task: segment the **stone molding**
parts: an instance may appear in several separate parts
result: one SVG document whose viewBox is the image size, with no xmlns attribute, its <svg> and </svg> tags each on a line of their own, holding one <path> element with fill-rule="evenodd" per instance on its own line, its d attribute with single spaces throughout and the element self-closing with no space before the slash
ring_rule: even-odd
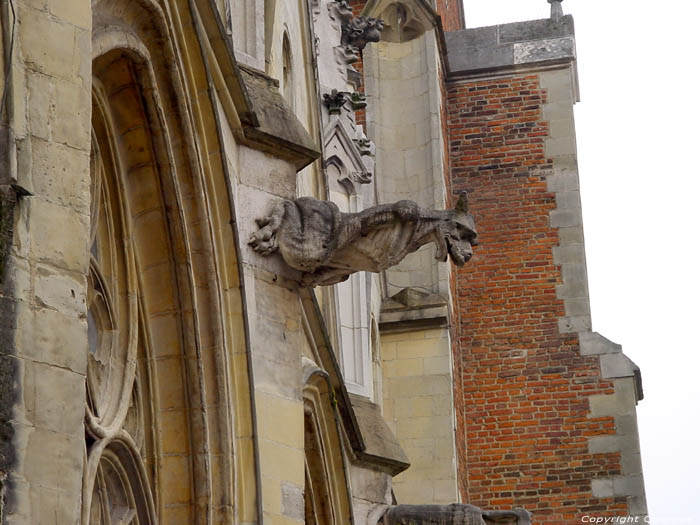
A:
<svg viewBox="0 0 700 525">
<path fill-rule="evenodd" d="M 547 102 L 543 107 L 543 118 L 549 123 L 550 135 L 545 142 L 546 156 L 552 160 L 552 170 L 546 176 L 547 189 L 555 194 L 556 208 L 550 212 L 550 225 L 559 231 L 559 244 L 552 249 L 554 262 L 560 267 L 562 282 L 556 288 L 557 298 L 564 302 L 565 315 L 558 320 L 560 334 L 577 334 L 581 356 L 598 356 L 601 378 L 613 380 L 615 394 L 588 397 L 590 408 L 589 417 L 614 417 L 616 434 L 588 437 L 588 445 L 590 454 L 619 452 L 621 456 L 622 475 L 592 479 L 591 486 L 593 496 L 602 498 L 626 496 L 628 500 L 629 514 L 641 517 L 647 513 L 635 406 L 643 397 L 640 369 L 622 351 L 621 346 L 610 341 L 592 330 L 583 228 L 573 110 L 575 96 L 571 88 L 572 80 L 565 65 L 556 70 L 540 73 L 540 86 L 548 92 Z"/>
<path fill-rule="evenodd" d="M 563 64 L 570 64 L 572 68 L 572 87 L 575 101 L 579 100 L 578 76 L 575 64 L 577 59 L 573 17 L 569 15 L 556 19 L 546 19 L 506 24 L 448 32 L 445 36 L 450 77 L 470 77 L 489 76 L 554 67 L 559 67 Z"/>
</svg>

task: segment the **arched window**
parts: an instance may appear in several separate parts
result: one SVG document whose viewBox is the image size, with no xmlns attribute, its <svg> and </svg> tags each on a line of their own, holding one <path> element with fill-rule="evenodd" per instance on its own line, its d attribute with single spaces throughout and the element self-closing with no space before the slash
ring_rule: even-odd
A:
<svg viewBox="0 0 700 525">
<path fill-rule="evenodd" d="M 291 107 L 294 108 L 294 98 L 293 83 L 294 85 L 293 65 L 290 42 L 288 34 L 285 30 L 282 43 L 282 72 L 280 82 L 280 91 Z"/>
</svg>

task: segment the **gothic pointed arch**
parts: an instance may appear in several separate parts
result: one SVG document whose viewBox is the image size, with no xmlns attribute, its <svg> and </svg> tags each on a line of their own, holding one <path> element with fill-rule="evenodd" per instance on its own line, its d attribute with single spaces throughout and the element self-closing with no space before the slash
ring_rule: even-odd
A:
<svg viewBox="0 0 700 525">
<path fill-rule="evenodd" d="M 202 116 L 214 114 L 209 100 L 188 96 L 200 81 L 201 63 L 183 63 L 202 59 L 195 40 L 173 40 L 184 33 L 180 24 L 193 24 L 186 10 L 173 19 L 170 3 L 147 0 L 98 0 L 93 2 L 93 159 L 92 236 L 93 264 L 91 268 L 89 332 L 91 352 L 86 411 L 86 464 L 83 489 L 83 523 L 211 523 L 256 520 L 257 493 L 248 473 L 255 472 L 254 448 L 236 249 L 229 226 L 232 212 L 227 199 L 222 165 L 218 138 L 211 127 L 201 132 Z"/>
<path fill-rule="evenodd" d="M 342 441 L 334 396 L 327 373 L 305 358 L 305 384 L 303 392 L 304 408 L 305 484 L 305 523 L 324 525 L 353 523 L 349 486 Z"/>
</svg>

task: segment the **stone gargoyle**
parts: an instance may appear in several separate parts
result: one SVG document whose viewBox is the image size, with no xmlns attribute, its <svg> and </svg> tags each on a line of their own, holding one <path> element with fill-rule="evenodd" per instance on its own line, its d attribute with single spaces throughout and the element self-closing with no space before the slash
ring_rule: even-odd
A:
<svg viewBox="0 0 700 525">
<path fill-rule="evenodd" d="M 399 263 L 402 259 L 425 244 L 434 242 L 437 247 L 435 259 L 446 262 L 448 255 L 456 265 L 461 266 L 470 259 L 477 237 L 473 216 L 468 212 L 467 195 L 462 193 L 455 208 L 451 210 L 437 211 L 419 207 L 415 202 L 406 200 L 372 207 L 357 213 L 343 213 L 334 203 L 305 197 L 278 202 L 270 215 L 256 221 L 259 229 L 251 235 L 249 243 L 257 253 L 266 256 L 278 251 L 289 266 L 302 272 L 301 284 L 305 286 L 329 285 L 344 281 L 353 273 L 360 271 L 379 272 Z"/>
</svg>

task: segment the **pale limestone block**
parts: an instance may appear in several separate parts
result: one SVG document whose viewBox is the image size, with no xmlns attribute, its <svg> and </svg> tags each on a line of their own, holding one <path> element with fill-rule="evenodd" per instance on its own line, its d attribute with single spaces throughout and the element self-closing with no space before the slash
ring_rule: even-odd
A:
<svg viewBox="0 0 700 525">
<path fill-rule="evenodd" d="M 382 80 L 398 80 L 402 78 L 401 75 L 402 71 L 401 62 L 397 61 L 385 60 L 380 61 L 380 69 L 379 74 Z"/>
<path fill-rule="evenodd" d="M 400 441 L 404 438 L 431 438 L 435 432 L 435 428 L 451 428 L 451 418 L 443 416 L 433 416 L 429 417 L 418 417 L 399 419 L 397 423 L 397 430 L 396 434 Z"/>
<path fill-rule="evenodd" d="M 22 327 L 17 344 L 18 355 L 36 361 L 68 369 L 79 374 L 86 374 L 88 353 L 87 342 L 87 323 L 85 319 L 67 315 L 61 312 L 46 308 L 38 308 L 30 310 L 27 306 L 22 306 L 20 312 Z"/>
<path fill-rule="evenodd" d="M 575 124 L 573 119 L 557 119 L 549 122 L 549 127 L 550 137 L 555 138 L 571 137 L 575 137 Z"/>
<path fill-rule="evenodd" d="M 31 523 L 37 525 L 46 525 L 59 523 L 56 519 L 56 514 L 58 509 L 59 501 L 58 491 L 55 489 L 46 488 L 39 486 L 35 486 L 29 492 L 30 502 L 32 517 Z"/>
<path fill-rule="evenodd" d="M 53 83 L 50 77 L 37 73 L 27 72 L 27 82 L 29 91 L 30 103 L 28 107 L 29 113 L 29 121 L 30 133 L 34 136 L 47 140 L 50 138 L 50 133 L 51 107 L 53 95 Z"/>
<path fill-rule="evenodd" d="M 261 476 L 262 502 L 263 511 L 273 514 L 281 514 L 282 510 L 282 492 L 280 488 L 280 479 L 266 476 Z"/>
<path fill-rule="evenodd" d="M 80 519 L 82 507 L 82 493 L 72 493 L 64 491 L 58 491 L 58 504 L 56 516 L 56 523 L 63 524 L 78 523 Z"/>
<path fill-rule="evenodd" d="M 88 215 L 90 208 L 90 158 L 88 152 L 65 146 L 64 145 L 33 138 L 32 143 L 33 166 L 32 173 L 33 193 L 41 196 L 48 201 L 75 209 L 79 213 Z"/>
<path fill-rule="evenodd" d="M 591 487 L 593 496 L 599 498 L 606 498 L 613 497 L 614 493 L 613 486 L 613 478 L 598 478 L 591 480 Z"/>
<path fill-rule="evenodd" d="M 607 378 L 617 378 L 634 377 L 636 366 L 629 358 L 622 353 L 616 353 L 614 354 L 609 354 L 601 355 L 600 360 L 602 377 Z"/>
<path fill-rule="evenodd" d="M 452 480 L 435 480 L 432 482 L 434 493 L 434 504 L 450 504 L 458 501 L 457 486 L 456 480 L 450 479 Z"/>
<path fill-rule="evenodd" d="M 26 70 L 23 64 L 19 61 L 15 61 L 12 65 L 12 75 L 11 80 L 13 87 L 9 94 L 8 101 L 13 108 L 13 121 L 12 125 L 14 133 L 16 139 L 25 139 L 30 132 L 27 119 L 28 111 L 27 107 L 30 102 L 27 95 L 28 89 L 26 78 Z M 22 158 L 18 158 L 18 177 L 22 177 Z M 21 141 L 17 141 L 18 157 L 20 157 L 21 151 Z"/>
<path fill-rule="evenodd" d="M 159 412 L 160 432 L 160 440 L 163 453 L 168 454 L 184 454 L 188 453 L 188 436 L 181 430 L 187 427 L 187 416 L 185 410 L 165 410 Z"/>
<path fill-rule="evenodd" d="M 167 262 L 159 265 L 142 270 L 141 277 L 144 289 L 150 292 L 145 303 L 148 314 L 151 315 L 172 310 L 174 306 L 173 286 L 170 266 Z"/>
<path fill-rule="evenodd" d="M 559 332 L 563 334 L 568 333 L 576 333 L 591 330 L 591 320 L 589 315 L 582 315 L 580 316 L 573 316 L 561 318 L 558 321 Z"/>
<path fill-rule="evenodd" d="M 163 471 L 169 474 L 161 478 L 162 482 L 161 489 L 163 493 L 168 494 L 168 501 L 172 503 L 187 503 L 190 498 L 190 482 L 191 476 L 189 460 L 187 456 L 163 456 L 161 458 Z"/>
<path fill-rule="evenodd" d="M 419 376 L 423 374 L 423 359 L 397 359 L 397 360 L 385 363 L 385 374 L 387 378 L 396 377 L 404 377 Z"/>
<path fill-rule="evenodd" d="M 425 358 L 423 361 L 423 367 L 425 375 L 440 374 L 449 374 L 451 369 L 449 357 L 432 357 L 430 358 Z"/>
<path fill-rule="evenodd" d="M 94 56 L 92 50 L 92 34 L 91 30 L 75 29 L 75 46 L 76 50 L 74 55 L 73 68 L 75 75 L 75 80 L 79 80 L 83 88 L 87 89 L 91 89 L 92 65 L 92 57 Z M 134 47 L 139 46 L 135 42 Z"/>
<path fill-rule="evenodd" d="M 84 434 L 67 435 L 40 428 L 36 428 L 30 433 L 24 458 L 24 478 L 33 486 L 41 486 L 47 488 L 60 489 L 67 492 L 76 494 L 81 493 L 82 479 L 84 440 Z"/>
<path fill-rule="evenodd" d="M 576 171 L 563 170 L 565 171 L 558 171 L 546 177 L 547 187 L 548 191 L 554 192 L 571 191 L 579 191 L 579 178 Z"/>
<path fill-rule="evenodd" d="M 38 267 L 35 283 L 35 302 L 44 307 L 56 310 L 70 316 L 79 317 L 84 317 L 87 311 L 86 300 L 87 286 L 85 277 L 70 273 L 60 272 L 50 267 L 42 265 Z"/>
<path fill-rule="evenodd" d="M 584 242 L 584 238 L 583 229 L 581 225 L 577 226 L 559 228 L 558 230 L 560 245 L 575 244 L 579 244 Z"/>
<path fill-rule="evenodd" d="M 394 492 L 395 492 L 398 503 L 427 504 L 434 501 L 433 486 L 420 480 L 405 480 L 403 481 L 395 481 Z"/>
<path fill-rule="evenodd" d="M 615 394 L 626 409 L 620 410 L 619 414 L 632 414 L 637 413 L 635 409 L 637 401 L 635 383 L 634 377 L 623 377 L 615 380 Z"/>
<path fill-rule="evenodd" d="M 402 43 L 381 43 L 383 44 L 380 48 L 383 52 L 386 57 L 390 59 L 401 59 L 412 55 L 415 51 L 413 47 L 411 42 L 406 42 Z"/>
<path fill-rule="evenodd" d="M 567 101 L 563 102 L 560 101 L 544 104 L 542 110 L 544 120 L 550 121 L 555 120 L 572 120 L 574 116 L 573 105 Z"/>
<path fill-rule="evenodd" d="M 580 226 L 582 223 L 582 219 L 580 210 L 571 210 L 569 209 L 563 210 L 556 209 L 550 212 L 550 223 L 552 228 Z"/>
<path fill-rule="evenodd" d="M 629 454 L 623 454 L 621 457 L 622 470 L 623 474 L 628 475 L 642 475 L 642 467 L 641 454 L 637 453 L 631 453 Z"/>
<path fill-rule="evenodd" d="M 158 360 L 156 365 L 158 380 L 157 384 L 158 390 L 160 409 L 181 409 L 185 408 L 185 401 L 181 385 L 183 381 L 183 372 L 181 358 L 169 358 Z"/>
<path fill-rule="evenodd" d="M 133 238 L 134 248 L 138 256 L 139 265 L 144 268 L 161 263 L 166 263 L 170 258 L 169 241 L 167 227 L 162 213 L 160 209 L 156 209 L 142 214 L 135 218 L 132 223 L 133 229 Z"/>
<path fill-rule="evenodd" d="M 571 71 L 568 69 L 562 69 L 552 70 L 540 73 L 540 86 L 547 90 L 548 100 L 551 102 L 565 102 L 573 106 L 574 102 L 573 89 Z"/>
<path fill-rule="evenodd" d="M 435 415 L 444 416 L 451 415 L 453 412 L 452 396 L 446 395 L 438 395 L 432 396 L 433 406 L 433 414 Z"/>
<path fill-rule="evenodd" d="M 31 233 L 30 252 L 37 260 L 55 265 L 59 267 L 85 273 L 88 267 L 88 247 L 89 217 L 68 208 L 50 203 L 35 196 L 31 201 L 29 215 L 29 229 Z"/>
<path fill-rule="evenodd" d="M 631 475 L 629 476 L 621 476 L 613 478 L 613 491 L 615 496 L 639 496 L 644 494 L 644 483 L 642 475 Z"/>
<path fill-rule="evenodd" d="M 258 391 L 256 391 L 256 410 L 258 421 L 259 437 L 274 441 L 292 448 L 303 449 L 304 438 L 303 421 L 303 402 L 295 400 L 287 399 Z"/>
<path fill-rule="evenodd" d="M 545 140 L 545 155 L 548 157 L 555 157 L 572 155 L 576 155 L 576 142 L 575 137 L 565 137 L 552 138 Z"/>
<path fill-rule="evenodd" d="M 400 398 L 395 399 L 395 409 L 394 414 L 396 418 L 425 417 L 429 417 L 433 415 L 433 406 L 432 397 L 422 397 Z"/>
<path fill-rule="evenodd" d="M 382 361 L 391 361 L 397 358 L 397 344 L 393 342 L 384 342 L 384 339 L 382 337 L 381 344 L 381 355 Z"/>
<path fill-rule="evenodd" d="M 618 416 L 615 418 L 616 424 L 616 430 L 619 435 L 625 435 L 638 436 L 638 427 L 636 413 L 635 414 L 623 415 Z"/>
<path fill-rule="evenodd" d="M 32 382 L 26 381 L 26 386 L 35 389 L 34 423 L 36 427 L 59 432 L 69 435 L 83 435 L 84 429 L 82 424 L 84 416 L 85 396 L 85 376 L 68 370 L 40 363 L 34 363 Z M 31 366 L 27 365 L 25 372 L 25 378 Z"/>
<path fill-rule="evenodd" d="M 19 7 L 18 17 L 21 22 L 18 26 L 18 41 L 25 63 L 32 69 L 56 77 L 66 79 L 72 78 L 75 33 L 73 26 L 52 20 L 47 13 Z"/>
<path fill-rule="evenodd" d="M 447 429 L 443 429 L 442 437 L 435 438 L 435 457 L 441 459 L 446 459 L 453 460 L 455 457 L 455 452 L 454 433 L 452 428 Z M 450 411 L 450 416 L 453 416 Z"/>
<path fill-rule="evenodd" d="M 606 435 L 602 436 L 593 436 L 588 439 L 588 451 L 592 454 L 611 453 L 620 451 L 621 443 L 621 437 L 616 435 Z"/>
<path fill-rule="evenodd" d="M 90 92 L 82 85 L 57 79 L 55 86 L 55 95 L 56 99 L 55 114 L 51 124 L 52 128 L 52 136 L 54 141 L 66 144 L 89 152 L 91 137 L 91 99 Z"/>
<path fill-rule="evenodd" d="M 282 482 L 281 486 L 282 494 L 282 514 L 290 518 L 302 521 L 306 518 L 305 517 L 304 492 L 302 487 L 288 482 Z"/>
<path fill-rule="evenodd" d="M 91 6 L 89 0 L 72 0 L 68 1 L 64 0 L 49 0 L 49 12 L 55 17 L 76 26 L 86 29 L 91 29 L 92 25 L 92 15 Z"/>
<path fill-rule="evenodd" d="M 596 332 L 583 332 L 579 334 L 580 349 L 581 355 L 596 355 L 614 353 L 620 353 L 622 349 L 621 345 L 614 343 Z"/>
<path fill-rule="evenodd" d="M 590 316 L 590 306 L 588 298 L 582 297 L 584 298 L 565 298 L 564 302 L 565 306 L 565 312 L 567 316 Z"/>
<path fill-rule="evenodd" d="M 304 482 L 304 453 L 303 448 L 299 449 L 286 446 L 274 441 L 260 438 L 259 442 L 261 469 L 262 475 L 284 481 L 290 482 L 299 486 L 303 486 Z"/>
<path fill-rule="evenodd" d="M 416 339 L 410 341 L 397 344 L 397 359 L 423 358 L 447 356 L 449 352 L 449 346 L 447 338 L 435 339 Z"/>
</svg>

